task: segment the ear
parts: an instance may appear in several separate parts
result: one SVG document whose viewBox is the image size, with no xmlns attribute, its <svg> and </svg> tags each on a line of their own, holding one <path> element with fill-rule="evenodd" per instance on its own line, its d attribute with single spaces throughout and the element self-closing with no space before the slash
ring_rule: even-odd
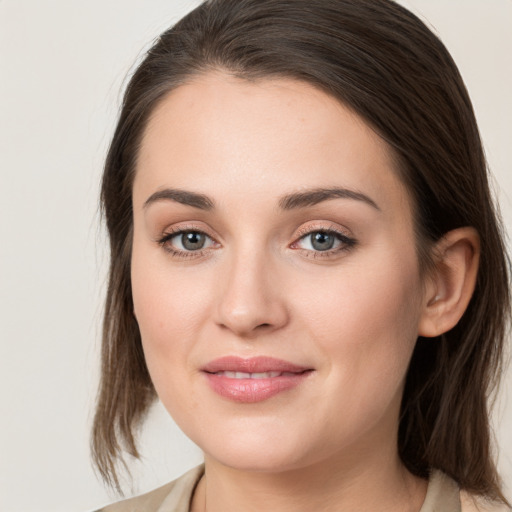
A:
<svg viewBox="0 0 512 512">
<path fill-rule="evenodd" d="M 434 268 L 427 278 L 422 315 L 419 322 L 418 335 L 425 337 L 435 337 L 447 332 L 457 324 L 467 307 L 474 291 L 478 269 L 480 249 L 479 235 L 475 229 L 470 227 L 465 227 L 450 231 L 437 242 L 434 248 Z"/>
</svg>

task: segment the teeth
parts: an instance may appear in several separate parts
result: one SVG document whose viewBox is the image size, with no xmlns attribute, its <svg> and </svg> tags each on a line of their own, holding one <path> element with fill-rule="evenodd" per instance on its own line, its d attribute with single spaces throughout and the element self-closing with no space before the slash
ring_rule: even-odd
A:
<svg viewBox="0 0 512 512">
<path fill-rule="evenodd" d="M 272 371 L 270 372 L 269 372 L 252 373 L 250 378 L 256 379 L 271 378 L 276 377 L 281 375 L 281 372 L 276 371 Z"/>
<path fill-rule="evenodd" d="M 280 376 L 291 376 L 295 374 L 291 372 L 281 372 L 277 371 L 263 372 L 249 373 L 243 372 L 223 371 L 216 374 L 219 375 L 235 379 L 259 379 L 272 378 Z"/>
</svg>

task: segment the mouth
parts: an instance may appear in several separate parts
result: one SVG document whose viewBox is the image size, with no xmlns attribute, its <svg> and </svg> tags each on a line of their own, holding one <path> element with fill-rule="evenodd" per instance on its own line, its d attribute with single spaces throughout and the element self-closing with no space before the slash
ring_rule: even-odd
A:
<svg viewBox="0 0 512 512">
<path fill-rule="evenodd" d="M 276 371 L 262 372 L 248 373 L 244 372 L 224 371 L 216 372 L 213 374 L 225 377 L 235 379 L 265 379 L 278 377 L 283 376 L 287 376 L 291 377 L 296 376 L 296 373 L 290 372 L 282 372 Z"/>
<path fill-rule="evenodd" d="M 228 400 L 240 403 L 253 403 L 263 401 L 282 393 L 289 391 L 299 386 L 315 369 L 301 366 L 283 360 L 267 357 L 258 357 L 247 359 L 231 356 L 210 361 L 202 370 L 207 379 L 209 386 L 215 393 Z"/>
</svg>

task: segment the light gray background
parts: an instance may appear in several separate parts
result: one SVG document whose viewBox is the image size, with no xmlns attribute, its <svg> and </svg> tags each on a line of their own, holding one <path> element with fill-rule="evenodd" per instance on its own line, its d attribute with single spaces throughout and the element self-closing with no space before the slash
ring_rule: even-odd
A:
<svg viewBox="0 0 512 512">
<path fill-rule="evenodd" d="M 103 160 L 121 100 L 120 91 L 130 68 L 153 38 L 198 3 L 193 0 L 0 0 L 0 397 L 3 411 L 0 423 L 0 511 L 86 511 L 112 500 L 96 479 L 89 463 L 88 436 L 97 378 L 99 331 L 107 257 L 105 240 L 98 223 L 97 206 L 98 184 Z M 511 121 L 512 117 L 512 0 L 406 0 L 402 3 L 421 15 L 440 35 L 458 63 L 473 100 L 507 227 L 512 225 Z M 142 438 L 143 464 L 135 465 L 136 492 L 147 490 L 175 477 L 201 460 L 201 454 L 178 430 L 160 406 L 155 408 Z M 512 498 L 512 372 L 508 372 L 495 418 L 502 473 Z"/>
</svg>

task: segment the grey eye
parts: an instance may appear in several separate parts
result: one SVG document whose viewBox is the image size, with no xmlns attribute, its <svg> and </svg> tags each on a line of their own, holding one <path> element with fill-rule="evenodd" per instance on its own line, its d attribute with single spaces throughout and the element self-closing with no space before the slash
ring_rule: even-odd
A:
<svg viewBox="0 0 512 512">
<path fill-rule="evenodd" d="M 195 251 L 204 248 L 206 240 L 206 236 L 204 233 L 196 232 L 185 232 L 180 235 L 181 239 L 181 244 L 184 249 L 188 251 Z"/>
<path fill-rule="evenodd" d="M 335 235 L 331 233 L 319 231 L 309 234 L 310 242 L 312 248 L 317 251 L 324 251 L 329 250 L 333 248 L 337 239 Z"/>
<path fill-rule="evenodd" d="M 211 237 L 202 231 L 194 230 L 181 230 L 173 233 L 166 234 L 163 238 L 158 241 L 161 246 L 176 257 L 183 256 L 201 255 L 203 250 L 207 250 L 215 247 L 216 243 Z"/>
<path fill-rule="evenodd" d="M 356 244 L 356 240 L 333 230 L 316 230 L 308 233 L 301 237 L 298 241 L 293 244 L 294 248 L 300 248 L 315 253 L 321 253 L 323 252 L 328 254 L 350 248 Z"/>
</svg>

